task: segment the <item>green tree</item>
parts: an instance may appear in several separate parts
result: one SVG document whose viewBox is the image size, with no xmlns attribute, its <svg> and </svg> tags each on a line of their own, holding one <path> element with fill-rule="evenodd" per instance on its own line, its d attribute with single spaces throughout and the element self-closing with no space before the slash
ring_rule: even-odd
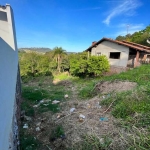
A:
<svg viewBox="0 0 150 150">
<path fill-rule="evenodd" d="M 40 55 L 35 52 L 31 52 L 29 53 L 21 53 L 20 58 L 19 56 L 20 64 L 21 72 L 21 76 L 35 76 L 36 73 L 38 69 L 37 69 L 39 57 L 39 56 Z"/>
<path fill-rule="evenodd" d="M 61 47 L 56 47 L 52 50 L 54 51 L 54 56 L 56 60 L 57 64 L 57 69 L 60 73 L 61 71 L 61 62 L 64 55 L 66 55 L 65 49 L 64 51 Z"/>
</svg>

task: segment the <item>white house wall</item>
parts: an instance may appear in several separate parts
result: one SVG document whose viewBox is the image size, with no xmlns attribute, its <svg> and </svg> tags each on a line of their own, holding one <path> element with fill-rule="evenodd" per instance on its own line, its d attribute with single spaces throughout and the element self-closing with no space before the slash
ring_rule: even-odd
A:
<svg viewBox="0 0 150 150">
<path fill-rule="evenodd" d="M 13 146 L 13 131 L 14 125 L 13 127 L 15 108 L 15 102 L 16 96 L 15 98 L 16 86 L 17 77 L 18 65 L 18 53 L 16 41 L 15 30 L 14 22 L 13 17 L 13 13 L 11 7 L 7 4 L 5 9 L 0 7 L 0 13 L 2 12 L 6 12 L 7 16 L 7 21 L 4 21 L 1 16 L 0 21 L 0 149 L 3 150 L 14 149 Z"/>
<path fill-rule="evenodd" d="M 117 66 L 126 67 L 127 65 L 129 53 L 129 48 L 121 45 L 119 45 L 116 43 L 115 43 L 108 41 L 104 41 L 100 43 L 97 47 L 93 47 L 91 53 L 91 55 L 97 55 L 97 53 L 101 53 L 101 55 L 105 55 L 108 58 L 110 65 L 115 66 Z M 110 52 L 121 52 L 120 57 L 120 59 L 111 59 L 109 58 L 110 54 Z"/>
</svg>

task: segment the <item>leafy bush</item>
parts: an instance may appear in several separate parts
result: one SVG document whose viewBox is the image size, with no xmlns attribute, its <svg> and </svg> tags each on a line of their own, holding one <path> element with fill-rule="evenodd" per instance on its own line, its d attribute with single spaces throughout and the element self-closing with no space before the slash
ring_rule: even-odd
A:
<svg viewBox="0 0 150 150">
<path fill-rule="evenodd" d="M 88 74 L 91 75 L 89 74 L 97 76 L 103 74 L 101 73 L 105 72 L 109 70 L 109 64 L 108 60 L 106 56 L 102 55 L 103 56 L 91 56 L 88 61 Z"/>
<path fill-rule="evenodd" d="M 85 60 L 81 58 L 79 59 L 74 59 L 70 61 L 70 73 L 75 76 L 84 77 L 87 75 L 87 66 L 88 68 L 87 60 Z"/>
<path fill-rule="evenodd" d="M 70 61 L 70 73 L 75 76 L 83 77 L 88 76 L 94 76 L 92 75 L 96 76 L 100 75 L 104 72 L 108 71 L 109 69 L 109 63 L 107 58 L 105 57 L 107 56 L 92 56 L 88 59 L 83 59 L 82 57 L 80 58 L 75 58 Z"/>
</svg>

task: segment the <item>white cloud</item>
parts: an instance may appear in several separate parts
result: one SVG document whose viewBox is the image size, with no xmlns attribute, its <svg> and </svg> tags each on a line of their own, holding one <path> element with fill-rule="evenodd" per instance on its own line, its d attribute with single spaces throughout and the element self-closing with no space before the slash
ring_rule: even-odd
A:
<svg viewBox="0 0 150 150">
<path fill-rule="evenodd" d="M 138 8 L 141 4 L 139 0 L 125 0 L 125 1 L 114 8 L 113 8 L 111 12 L 103 22 L 104 23 L 108 25 L 109 25 L 109 24 L 111 20 L 111 19 L 115 17 L 126 13 L 126 14 L 130 14 L 130 11 L 132 15 L 134 15 L 133 11 L 134 12 L 136 8 Z"/>
</svg>

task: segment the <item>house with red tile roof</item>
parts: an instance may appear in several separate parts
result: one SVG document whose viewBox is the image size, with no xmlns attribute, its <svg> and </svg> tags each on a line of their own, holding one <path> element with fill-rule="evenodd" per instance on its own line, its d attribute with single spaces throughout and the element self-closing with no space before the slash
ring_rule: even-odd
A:
<svg viewBox="0 0 150 150">
<path fill-rule="evenodd" d="M 108 59 L 111 66 L 124 67 L 134 67 L 138 66 L 143 62 L 149 62 L 150 60 L 150 47 L 146 46 L 145 46 L 131 42 L 125 41 L 119 41 L 108 38 L 103 38 L 97 42 L 92 42 L 92 45 L 88 48 L 86 50 L 88 53 L 89 54 L 98 56 L 103 55 L 105 55 Z"/>
</svg>

